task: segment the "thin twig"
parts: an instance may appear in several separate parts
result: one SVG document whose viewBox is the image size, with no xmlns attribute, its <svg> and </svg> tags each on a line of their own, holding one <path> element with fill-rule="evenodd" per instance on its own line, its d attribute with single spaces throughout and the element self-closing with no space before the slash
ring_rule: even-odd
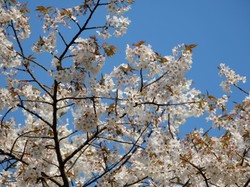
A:
<svg viewBox="0 0 250 187">
<path fill-rule="evenodd" d="M 249 92 L 248 92 L 244 90 L 240 87 L 235 84 L 233 84 L 235 87 L 247 95 L 249 95 Z"/>
<path fill-rule="evenodd" d="M 157 82 L 165 76 L 168 72 L 169 71 L 166 72 L 155 80 L 144 86 L 143 89 L 155 83 L 156 82 Z"/>
<path fill-rule="evenodd" d="M 171 126 L 170 119 L 170 113 L 168 113 L 168 130 L 170 134 L 172 139 L 174 139 L 174 136 L 171 130 L 170 124 Z"/>
<path fill-rule="evenodd" d="M 0 124 L 2 128 L 4 119 L 7 115 L 14 107 L 12 107 L 8 109 L 8 110 L 3 116 L 1 120 L 1 124 Z"/>
<path fill-rule="evenodd" d="M 143 88 L 143 78 L 142 69 L 140 69 L 140 76 L 141 80 L 140 78 L 141 82 L 140 92 L 142 92 Z"/>
</svg>

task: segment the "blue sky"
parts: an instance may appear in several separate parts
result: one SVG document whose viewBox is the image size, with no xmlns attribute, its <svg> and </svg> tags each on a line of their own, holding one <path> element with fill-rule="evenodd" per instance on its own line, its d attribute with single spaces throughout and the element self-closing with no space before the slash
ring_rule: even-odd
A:
<svg viewBox="0 0 250 187">
<path fill-rule="evenodd" d="M 238 73 L 245 76 L 250 79 L 250 61 L 249 57 L 250 51 L 250 1 L 246 0 L 237 1 L 235 0 L 210 0 L 205 1 L 191 0 L 187 1 L 181 0 L 137 0 L 128 15 L 132 21 L 129 29 L 127 35 L 122 38 L 126 43 L 132 43 L 136 41 L 145 40 L 153 46 L 153 49 L 159 52 L 163 55 L 171 54 L 171 49 L 176 45 L 180 43 L 185 43 L 189 44 L 193 43 L 198 44 L 193 53 L 193 67 L 187 74 L 188 79 L 193 79 L 195 87 L 205 93 L 207 89 L 211 95 L 220 96 L 223 94 L 222 89 L 219 85 L 223 79 L 219 77 L 217 68 L 220 63 L 224 63 L 228 65 Z M 204 127 L 204 129 L 210 128 L 203 117 L 202 119 L 190 119 L 185 126 L 182 126 L 181 131 L 182 135 L 188 132 L 194 128 Z M 230 101 L 239 101 L 246 96 L 234 88 Z M 240 84 L 245 90 L 250 91 L 250 81 L 245 84 Z"/>
<path fill-rule="evenodd" d="M 131 10 L 126 14 L 132 21 L 128 29 L 127 34 L 120 38 L 111 38 L 108 42 L 116 45 L 119 49 L 115 59 L 107 61 L 108 66 L 104 67 L 104 71 L 111 71 L 113 66 L 125 61 L 125 52 L 126 44 L 131 44 L 143 40 L 152 45 L 154 50 L 164 55 L 170 55 L 172 48 L 178 44 L 183 43 L 191 44 L 192 43 L 198 44 L 193 53 L 193 67 L 187 76 L 194 80 L 194 86 L 204 91 L 208 89 L 220 95 L 221 90 L 218 86 L 221 80 L 217 76 L 218 71 L 217 67 L 220 63 L 224 63 L 228 65 L 238 73 L 250 77 L 250 61 L 248 55 L 250 52 L 250 0 L 242 0 L 238 1 L 234 0 L 209 0 L 205 1 L 191 0 L 187 1 L 181 0 L 135 0 Z M 32 11 L 38 5 L 61 7 L 68 7 L 71 5 L 77 5 L 80 1 L 53 0 L 53 1 L 46 0 L 42 1 L 21 1 L 27 2 Z M 33 36 L 39 37 L 38 33 L 42 34 L 41 29 L 37 25 L 37 18 L 33 12 L 30 19 L 33 31 Z M 102 10 L 96 13 L 98 13 L 90 23 L 90 27 L 103 22 L 106 18 Z M 67 37 L 75 33 L 73 28 L 66 33 Z M 248 90 L 250 90 L 249 82 L 243 86 Z M 93 35 L 93 33 L 87 32 L 85 36 Z"/>
<path fill-rule="evenodd" d="M 180 43 L 194 43 L 199 45 L 194 49 L 193 62 L 193 68 L 187 76 L 194 80 L 195 86 L 203 90 L 207 89 L 217 93 L 221 91 L 218 85 L 221 79 L 217 78 L 217 67 L 220 63 L 224 63 L 230 66 L 237 72 L 250 78 L 250 73 L 249 69 L 250 65 L 248 54 L 250 54 L 250 1 L 246 0 L 237 1 L 235 0 L 215 0 L 203 1 L 191 0 L 187 1 L 181 0 L 158 0 L 154 1 L 150 0 L 137 0 L 129 14 L 132 22 L 127 35 L 124 37 L 126 42 L 129 43 L 140 40 L 145 40 L 152 45 L 154 49 L 162 54 L 170 54 L 172 47 Z M 249 83 L 243 86 L 250 89 Z"/>
<path fill-rule="evenodd" d="M 222 90 L 219 86 L 222 79 L 217 76 L 218 72 L 217 66 L 221 63 L 227 64 L 238 73 L 247 76 L 250 80 L 250 62 L 249 58 L 250 50 L 250 0 L 206 0 L 208 1 L 190 0 L 186 1 L 182 0 L 136 0 L 130 11 L 126 14 L 132 21 L 128 29 L 127 34 L 120 38 L 111 38 L 108 42 L 116 45 L 119 49 L 114 59 L 108 59 L 102 72 L 109 72 L 120 63 L 126 63 L 125 56 L 125 52 L 126 44 L 131 44 L 143 40 L 152 45 L 154 50 L 163 55 L 170 55 L 174 46 L 181 43 L 192 44 L 199 44 L 193 51 L 193 68 L 187 74 L 187 78 L 194 80 L 194 87 L 205 93 L 207 89 L 211 95 L 222 96 Z M 42 32 L 38 25 L 38 20 L 33 11 L 37 5 L 60 7 L 68 7 L 79 4 L 82 1 L 50 0 L 38 1 L 21 1 L 28 2 L 28 6 L 31 10 L 30 20 L 32 27 L 32 37 L 38 38 Z M 204 126 L 205 122 L 204 119 L 190 119 L 187 124 L 182 129 L 182 134 L 187 132 L 196 127 Z M 90 23 L 90 26 L 95 26 L 105 20 L 105 14 L 100 10 Z M 246 95 L 234 89 L 232 101 L 239 101 Z M 246 91 L 250 90 L 250 82 L 241 85 Z M 71 34 L 77 32 L 73 29 L 67 32 L 65 36 L 70 38 Z M 26 44 L 29 46 L 32 42 L 30 39 Z M 86 33 L 85 36 L 91 35 L 94 33 Z"/>
</svg>

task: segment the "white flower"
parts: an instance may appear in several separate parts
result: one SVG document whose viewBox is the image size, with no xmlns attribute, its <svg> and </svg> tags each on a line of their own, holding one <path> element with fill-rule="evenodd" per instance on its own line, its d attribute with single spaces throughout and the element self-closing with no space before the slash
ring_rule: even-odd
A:
<svg viewBox="0 0 250 187">
<path fill-rule="evenodd" d="M 222 87 L 225 92 L 231 92 L 231 87 L 232 85 L 236 85 L 238 82 L 242 81 L 244 83 L 246 82 L 246 78 L 245 76 L 241 76 L 237 74 L 227 66 L 226 65 L 221 63 L 219 67 L 219 75 L 221 76 L 225 76 L 226 80 L 221 82 L 220 86 Z"/>
</svg>

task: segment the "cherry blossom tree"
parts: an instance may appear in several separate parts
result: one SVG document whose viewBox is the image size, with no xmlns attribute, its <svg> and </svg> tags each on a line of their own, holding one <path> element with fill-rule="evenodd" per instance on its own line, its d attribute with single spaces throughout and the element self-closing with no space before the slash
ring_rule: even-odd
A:
<svg viewBox="0 0 250 187">
<path fill-rule="evenodd" d="M 101 70 L 104 65 L 116 52 L 117 47 L 107 42 L 108 38 L 114 36 L 119 37 L 126 33 L 130 20 L 122 15 L 128 11 L 135 0 L 84 0 L 77 6 L 65 8 L 38 6 L 36 11 L 44 33 L 27 50 L 27 42 L 32 31 L 29 20 L 30 11 L 29 4 L 23 4 L 13 0 L 2 0 L 0 7 L 0 53 L 1 81 L 0 96 L 1 123 L 0 130 L 0 183 L 4 186 L 108 186 L 112 187 L 121 186 L 236 186 L 247 187 L 250 183 L 249 149 L 250 145 L 250 94 L 236 84 L 240 81 L 245 82 L 246 78 L 238 75 L 223 63 L 219 67 L 219 74 L 227 79 L 220 84 L 230 94 L 232 86 L 238 88 L 240 93 L 246 95 L 242 103 L 237 103 L 232 109 L 228 109 L 228 94 L 217 98 L 207 93 L 203 94 L 192 86 L 192 81 L 187 79 L 184 75 L 192 66 L 192 53 L 196 44 L 180 44 L 172 50 L 172 54 L 164 56 L 153 50 L 152 46 L 142 41 L 127 45 L 126 52 L 127 62 L 116 67 L 108 75 Z M 184 125 L 188 117 L 198 117 L 207 113 L 207 119 L 213 122 L 213 128 L 223 129 L 223 136 L 210 136 L 208 132 L 202 129 L 196 130 L 182 138 L 178 137 L 180 125 Z M 106 22 L 93 26 L 88 23 L 99 8 L 107 8 Z M 64 35 L 66 29 L 70 30 L 70 38 Z M 45 62 L 39 60 L 38 55 L 44 55 Z"/>
</svg>

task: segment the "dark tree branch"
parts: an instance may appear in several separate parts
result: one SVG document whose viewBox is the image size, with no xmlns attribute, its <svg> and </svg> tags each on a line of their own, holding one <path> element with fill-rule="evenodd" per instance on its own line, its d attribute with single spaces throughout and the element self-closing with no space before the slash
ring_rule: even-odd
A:
<svg viewBox="0 0 250 187">
<path fill-rule="evenodd" d="M 52 126 L 54 141 L 55 146 L 55 150 L 57 158 L 59 170 L 61 174 L 61 177 L 63 181 L 63 186 L 68 187 L 69 185 L 69 181 L 65 171 L 65 165 L 63 161 L 62 154 L 61 156 L 60 144 L 58 136 L 57 125 L 57 113 L 58 111 L 57 106 L 58 100 L 57 102 L 57 97 L 58 87 L 59 83 L 56 81 L 54 81 L 54 92 L 52 97 L 53 101 L 53 119 Z"/>
<path fill-rule="evenodd" d="M 144 84 L 143 86 L 143 78 L 142 69 L 140 69 L 140 76 L 141 80 L 140 78 L 141 81 L 140 92 L 142 92 Z"/>
<path fill-rule="evenodd" d="M 138 183 L 148 178 L 148 176 L 142 178 L 137 180 L 137 181 L 127 184 L 124 185 L 124 187 L 126 187 L 133 186 L 133 185 Z"/>
<path fill-rule="evenodd" d="M 23 57 L 25 57 L 23 49 L 20 41 L 17 35 L 17 32 L 14 26 L 14 24 L 12 20 L 11 23 L 11 27 L 14 33 L 14 35 L 18 45 L 21 52 L 21 55 L 19 55 L 25 59 L 28 59 Z M 42 89 L 49 95 L 51 96 L 51 95 L 36 78 L 33 74 L 29 69 L 27 65 L 23 64 L 26 69 L 26 70 L 28 73 L 33 79 L 40 87 Z M 30 60 L 29 58 L 28 60 Z"/>
<path fill-rule="evenodd" d="M 34 63 L 35 64 L 47 72 L 49 70 L 46 68 L 42 65 L 34 60 L 31 59 L 23 55 L 23 54 L 16 51 L 16 53 L 22 57 L 24 59 Z"/>
<path fill-rule="evenodd" d="M 233 84 L 235 87 L 247 95 L 249 95 L 249 92 L 248 92 L 244 90 L 240 87 L 235 84 Z"/>
<path fill-rule="evenodd" d="M 106 28 L 108 26 L 95 26 L 93 27 L 86 27 L 85 30 L 89 30 L 102 29 Z"/>
<path fill-rule="evenodd" d="M 25 107 L 21 104 L 18 104 L 17 106 L 24 109 L 25 110 L 31 114 L 35 116 L 42 121 L 51 127 L 52 127 L 52 123 L 51 125 L 47 120 L 43 119 L 40 115 L 32 111 Z"/>
<path fill-rule="evenodd" d="M 63 163 L 65 164 L 80 151 L 87 145 L 95 139 L 98 137 L 96 136 L 103 132 L 106 128 L 102 128 L 104 129 L 98 130 L 89 138 L 81 145 L 76 149 L 69 155 L 64 159 Z"/>
<path fill-rule="evenodd" d="M 21 159 L 10 153 L 5 152 L 4 150 L 0 149 L 0 155 L 5 155 L 13 159 L 14 160 L 20 161 L 21 162 L 26 165 L 30 165 L 29 164 Z"/>
<path fill-rule="evenodd" d="M 158 106 L 173 106 L 184 105 L 191 104 L 195 104 L 199 103 L 198 99 L 197 101 L 190 101 L 178 103 L 169 103 L 163 104 L 152 102 L 147 101 L 145 102 L 137 103 L 136 102 L 135 107 L 141 105 L 146 104 Z"/>
<path fill-rule="evenodd" d="M 188 160 L 182 157 L 181 156 L 181 160 L 182 160 L 188 163 L 196 169 L 197 169 L 199 174 L 203 177 L 204 181 L 205 181 L 206 187 L 209 187 L 208 181 L 210 180 L 208 179 L 203 171 L 204 171 L 204 168 L 201 168 L 197 166 Z"/>
<path fill-rule="evenodd" d="M 17 42 L 19 48 L 21 52 L 22 56 L 24 56 L 24 52 L 20 41 L 17 35 L 17 32 L 14 25 L 13 21 L 11 19 L 11 23 L 10 21 L 11 25 L 11 27 L 14 33 L 15 38 Z"/>
<path fill-rule="evenodd" d="M 250 183 L 250 178 L 249 178 L 246 183 L 245 183 L 243 187 L 248 187 Z"/>
<path fill-rule="evenodd" d="M 66 47 L 68 45 L 61 33 L 59 30 L 58 33 L 60 37 L 65 45 Z"/>
<path fill-rule="evenodd" d="M 114 168 L 114 172 L 116 170 L 118 170 L 130 159 L 132 155 L 137 149 L 137 144 L 140 139 L 148 127 L 148 124 L 141 133 L 140 135 L 135 142 L 128 152 L 124 155 L 123 156 L 122 158 L 111 166 L 100 175 L 95 177 L 91 179 L 82 186 L 82 187 L 86 187 L 86 186 L 90 185 L 95 182 L 102 177 L 113 170 Z"/>
<path fill-rule="evenodd" d="M 99 5 L 100 0 L 98 0 L 93 10 L 90 11 L 90 14 L 83 26 L 81 28 L 75 35 L 66 47 L 62 53 L 59 58 L 59 62 L 61 62 L 63 58 L 66 54 L 68 51 L 70 47 L 71 46 L 73 45 L 75 41 L 80 35 L 87 27 L 87 26 L 93 15 Z"/>
<path fill-rule="evenodd" d="M 149 83 L 142 88 L 144 89 L 149 86 L 157 82 L 165 76 L 168 72 L 169 71 L 166 72 L 155 80 Z"/>
<path fill-rule="evenodd" d="M 3 116 L 1 120 L 1 123 L 0 125 L 2 128 L 3 124 L 4 118 L 7 116 L 10 111 L 11 113 L 11 110 L 15 107 L 10 107 L 12 108 L 9 108 L 5 114 Z"/>
<path fill-rule="evenodd" d="M 170 114 L 169 112 L 168 114 L 168 130 L 170 134 L 172 139 L 174 139 L 174 136 L 171 130 L 170 124 L 171 126 L 170 119 L 171 121 Z"/>
</svg>

